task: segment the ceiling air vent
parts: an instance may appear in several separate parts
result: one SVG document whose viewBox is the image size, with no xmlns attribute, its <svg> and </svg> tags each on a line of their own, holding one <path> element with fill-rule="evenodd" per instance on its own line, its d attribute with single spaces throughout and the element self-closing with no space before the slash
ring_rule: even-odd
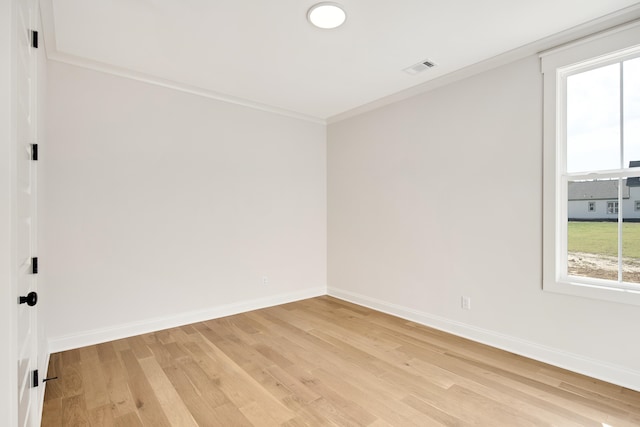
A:
<svg viewBox="0 0 640 427">
<path fill-rule="evenodd" d="M 410 74 L 414 75 L 431 68 L 435 67 L 436 65 L 435 63 L 429 60 L 425 60 L 406 68 L 402 70 Z"/>
</svg>

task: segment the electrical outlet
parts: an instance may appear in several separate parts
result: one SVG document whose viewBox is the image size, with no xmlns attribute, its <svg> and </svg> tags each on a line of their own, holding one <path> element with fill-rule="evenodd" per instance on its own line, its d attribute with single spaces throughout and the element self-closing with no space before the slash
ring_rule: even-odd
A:
<svg viewBox="0 0 640 427">
<path fill-rule="evenodd" d="M 461 301 L 462 309 L 469 310 L 471 309 L 471 301 L 470 297 L 464 296 L 463 295 Z"/>
<path fill-rule="evenodd" d="M 262 282 L 265 286 L 269 284 L 269 280 L 267 276 L 263 276 L 262 278 Z"/>
</svg>

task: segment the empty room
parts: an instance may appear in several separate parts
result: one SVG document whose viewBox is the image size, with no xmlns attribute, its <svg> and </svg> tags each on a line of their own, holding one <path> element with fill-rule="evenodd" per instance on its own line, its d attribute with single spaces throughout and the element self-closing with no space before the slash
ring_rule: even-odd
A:
<svg viewBox="0 0 640 427">
<path fill-rule="evenodd" d="M 4 202 L 0 206 L 0 426 L 576 426 L 640 426 L 640 74 L 640 2 L 628 0 L 444 1 L 183 0 L 7 0 L 0 5 L 0 192 Z"/>
</svg>

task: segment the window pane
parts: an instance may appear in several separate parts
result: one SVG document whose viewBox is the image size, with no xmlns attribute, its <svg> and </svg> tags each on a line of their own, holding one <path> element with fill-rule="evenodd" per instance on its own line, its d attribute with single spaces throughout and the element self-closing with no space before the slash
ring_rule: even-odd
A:
<svg viewBox="0 0 640 427">
<path fill-rule="evenodd" d="M 601 279 L 618 280 L 618 231 L 617 214 L 608 212 L 609 208 L 615 211 L 617 203 L 615 200 L 618 194 L 618 180 L 587 180 L 583 181 L 569 181 L 568 186 L 567 263 L 569 275 Z M 583 206 L 593 199 L 610 199 L 600 201 L 605 208 L 595 212 L 586 212 Z"/>
<path fill-rule="evenodd" d="M 623 206 L 622 210 L 624 219 L 622 231 L 622 278 L 624 282 L 636 283 L 640 283 L 640 211 L 636 209 L 640 195 L 640 182 L 632 178 L 625 180 L 626 189 L 623 193 Z M 628 191 L 628 198 L 625 198 L 626 191 Z"/>
<path fill-rule="evenodd" d="M 606 66 L 567 77 L 567 172 L 614 169 L 620 168 L 620 63 Z"/>
<path fill-rule="evenodd" d="M 625 139 L 624 146 L 624 167 L 629 167 L 631 161 L 636 161 L 640 162 L 640 58 L 634 59 L 623 62 L 624 80 L 624 135 Z"/>
</svg>

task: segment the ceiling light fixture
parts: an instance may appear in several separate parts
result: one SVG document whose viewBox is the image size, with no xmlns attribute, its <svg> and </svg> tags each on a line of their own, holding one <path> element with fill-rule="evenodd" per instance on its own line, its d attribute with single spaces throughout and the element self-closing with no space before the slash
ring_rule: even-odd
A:
<svg viewBox="0 0 640 427">
<path fill-rule="evenodd" d="M 346 21 L 346 13 L 339 4 L 331 2 L 322 2 L 317 4 L 316 4 L 310 8 L 307 14 L 307 18 L 311 24 L 322 29 L 332 29 L 340 26 Z"/>
</svg>

